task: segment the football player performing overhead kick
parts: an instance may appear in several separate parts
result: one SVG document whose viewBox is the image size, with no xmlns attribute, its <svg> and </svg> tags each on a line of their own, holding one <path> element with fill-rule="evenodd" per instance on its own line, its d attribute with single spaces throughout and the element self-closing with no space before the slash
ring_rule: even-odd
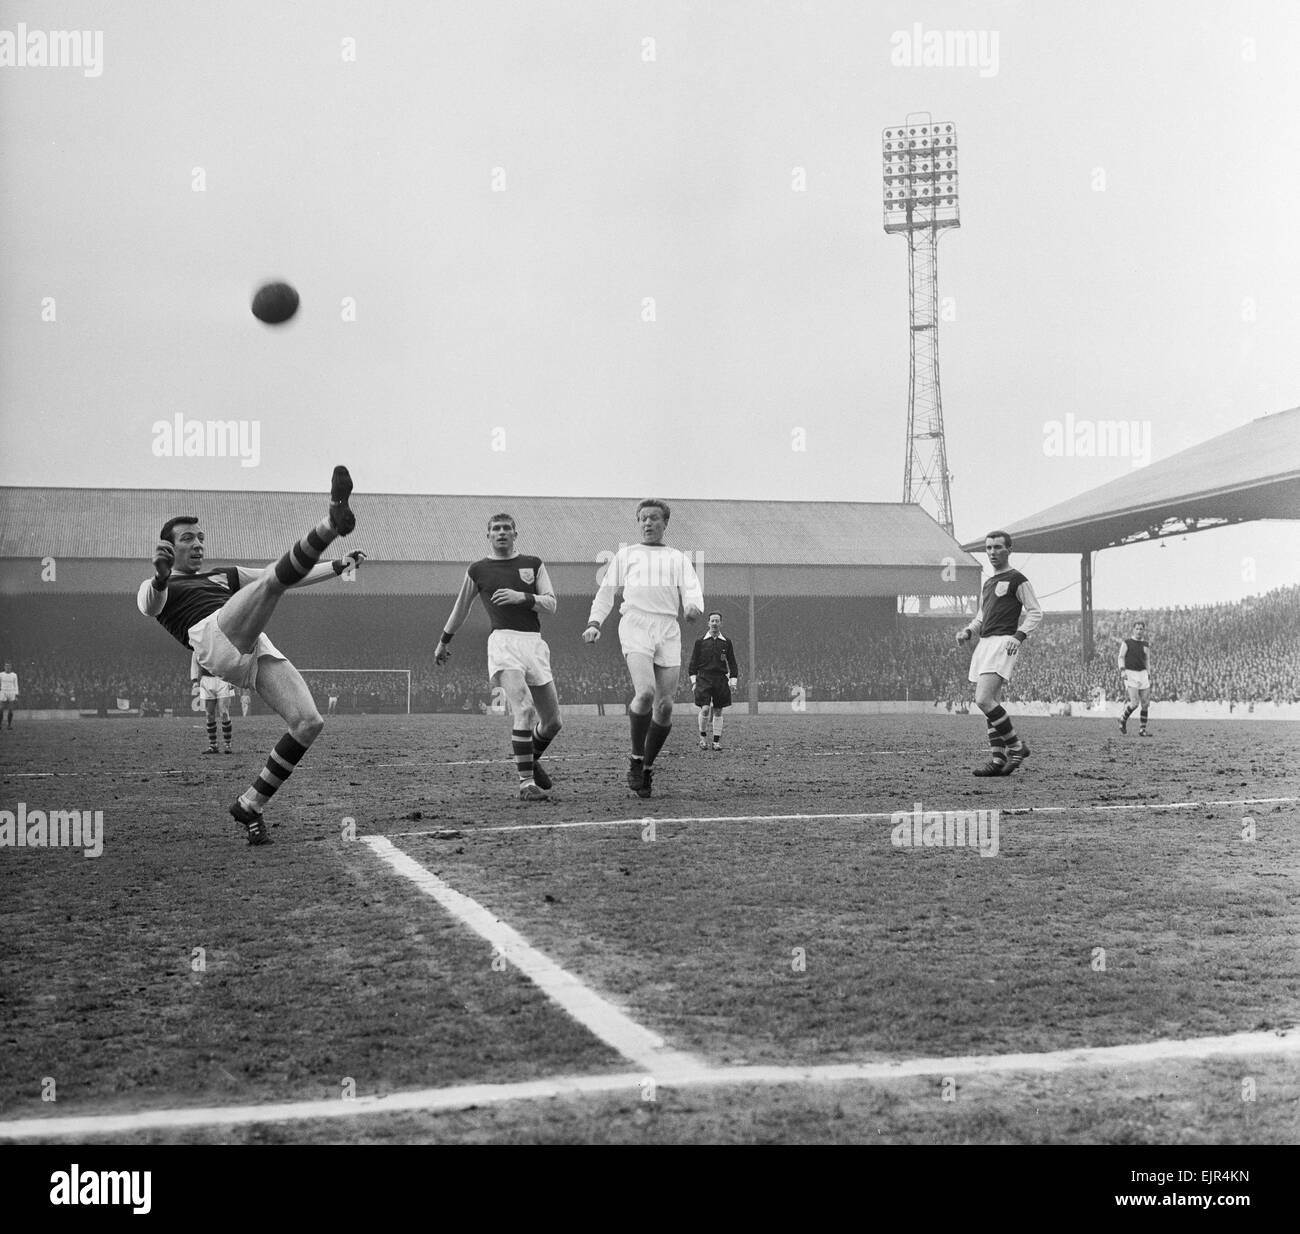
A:
<svg viewBox="0 0 1300 1234">
<path fill-rule="evenodd" d="M 988 761 L 972 773 L 976 776 L 1012 775 L 1031 753 L 1020 739 L 999 699 L 1003 687 L 1010 678 L 1022 643 L 1043 620 L 1043 613 L 1027 577 L 1008 566 L 1012 539 L 1007 532 L 999 530 L 986 535 L 985 549 L 994 574 L 984 582 L 981 607 L 975 619 L 955 635 L 958 643 L 967 643 L 976 633 L 980 636 L 971 658 L 968 677 L 976 685 L 975 702 L 985 717 L 991 753 Z"/>
<path fill-rule="evenodd" d="M 544 563 L 538 558 L 516 552 L 517 527 L 512 515 L 505 513 L 490 515 L 487 536 L 492 555 L 471 564 L 435 652 L 435 662 L 441 666 L 450 658 L 450 641 L 467 617 L 476 594 L 480 596 L 492 628 L 488 641 L 488 671 L 490 682 L 504 693 L 511 713 L 511 744 L 519 781 L 519 800 L 544 800 L 553 783 L 538 760 L 561 729 L 558 696 L 551 671 L 548 644 L 541 638 L 539 612 L 556 613 L 557 599 Z"/>
<path fill-rule="evenodd" d="M 679 604 L 688 623 L 701 616 L 704 604 L 701 585 L 690 559 L 683 552 L 662 543 L 671 511 L 666 501 L 651 498 L 639 503 L 635 516 L 642 536 L 639 544 L 621 546 L 608 565 L 592 604 L 588 625 L 582 636 L 588 644 L 600 639 L 602 623 L 612 609 L 616 591 L 622 587 L 624 599 L 620 609 L 619 638 L 635 694 L 630 703 L 631 757 L 627 785 L 643 799 L 652 796 L 652 767 L 671 730 L 673 699 L 679 679 L 681 656 L 681 633 L 678 621 Z"/>
<path fill-rule="evenodd" d="M 353 484 L 346 467 L 334 468 L 327 516 L 277 561 L 257 570 L 234 566 L 204 570 L 205 538 L 197 516 L 178 516 L 164 523 L 153 559 L 154 576 L 140 584 L 137 600 L 141 613 L 156 618 L 191 654 L 191 677 L 216 676 L 238 688 L 251 688 L 288 724 L 288 731 L 276 744 L 253 784 L 228 808 L 231 815 L 246 828 L 250 846 L 272 843 L 262 812 L 265 805 L 287 779 L 321 731 L 324 724 L 302 675 L 262 632 L 287 589 L 331 579 L 366 559 L 358 550 L 326 564 L 318 561 L 331 542 L 355 529 L 355 515 L 348 506 Z"/>
</svg>

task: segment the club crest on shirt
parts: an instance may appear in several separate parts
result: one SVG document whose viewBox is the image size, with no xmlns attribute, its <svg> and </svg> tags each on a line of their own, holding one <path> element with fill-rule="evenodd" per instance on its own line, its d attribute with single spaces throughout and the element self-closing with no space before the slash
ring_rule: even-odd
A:
<svg viewBox="0 0 1300 1234">
<path fill-rule="evenodd" d="M 1009 580 L 1005 580 L 995 584 L 995 595 L 999 597 L 1005 596 L 1008 592 L 1010 585 Z"/>
<path fill-rule="evenodd" d="M 522 582 L 530 585 L 534 583 L 535 579 L 535 571 L 531 568 L 520 568 L 518 572 Z"/>
</svg>

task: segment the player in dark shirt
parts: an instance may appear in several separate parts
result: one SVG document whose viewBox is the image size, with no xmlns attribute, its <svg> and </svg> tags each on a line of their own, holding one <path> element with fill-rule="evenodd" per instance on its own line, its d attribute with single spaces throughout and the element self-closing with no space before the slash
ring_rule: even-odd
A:
<svg viewBox="0 0 1300 1234">
<path fill-rule="evenodd" d="M 991 753 L 989 761 L 974 770 L 976 776 L 1011 775 L 1031 753 L 1028 747 L 1018 738 L 1009 716 L 1000 703 L 1000 695 L 1015 666 L 1015 657 L 1027 636 L 1042 622 L 1043 613 L 1027 577 L 1008 566 L 1012 539 L 1007 532 L 999 530 L 987 534 L 984 547 L 994 574 L 983 584 L 981 607 L 975 619 L 955 635 L 959 643 L 966 643 L 977 633 L 981 635 L 972 655 L 968 678 L 976 685 L 975 702 L 985 717 Z"/>
<path fill-rule="evenodd" d="M 235 566 L 202 570 L 205 552 L 204 534 L 195 516 L 174 517 L 164 524 L 153 558 L 154 576 L 141 584 L 136 601 L 141 612 L 156 619 L 191 653 L 191 677 L 217 676 L 238 688 L 252 688 L 286 722 L 289 731 L 280 738 L 253 784 L 228 808 L 231 815 L 246 828 L 250 845 L 272 843 L 261 811 L 292 772 L 324 726 L 303 676 L 262 632 L 288 588 L 323 581 L 360 564 L 366 554 L 357 551 L 330 563 L 316 564 L 330 542 L 353 531 L 356 520 L 348 502 L 353 486 L 346 467 L 334 468 L 328 514 L 281 558 L 260 571 Z"/>
<path fill-rule="evenodd" d="M 730 639 L 721 633 L 722 615 L 715 610 L 708 615 L 708 632 L 695 642 L 687 670 L 694 690 L 694 702 L 698 709 L 699 744 L 701 749 L 709 748 L 707 737 L 709 720 L 712 719 L 712 750 L 720 751 L 724 721 L 723 710 L 732 704 L 732 692 L 737 686 L 738 668 L 734 647 Z"/>
<path fill-rule="evenodd" d="M 1127 734 L 1127 722 L 1132 713 L 1140 708 L 1140 723 L 1139 736 L 1150 736 L 1147 728 L 1149 711 L 1150 687 L 1150 650 L 1145 638 L 1145 622 L 1139 621 L 1133 623 L 1131 637 L 1119 640 L 1120 646 L 1117 662 L 1121 671 L 1128 702 L 1119 721 L 1121 732 Z"/>
<path fill-rule="evenodd" d="M 519 779 L 519 799 L 528 801 L 545 800 L 552 783 L 539 758 L 560 731 L 561 725 L 558 697 L 550 667 L 548 644 L 542 639 L 539 612 L 555 613 L 558 601 L 542 559 L 516 553 L 517 525 L 508 512 L 490 516 L 487 536 L 492 555 L 471 564 L 435 652 L 435 663 L 443 666 L 450 656 L 450 641 L 469 613 L 476 595 L 480 597 L 492 627 L 488 642 L 488 674 L 492 685 L 503 693 L 511 714 L 511 746 Z"/>
</svg>

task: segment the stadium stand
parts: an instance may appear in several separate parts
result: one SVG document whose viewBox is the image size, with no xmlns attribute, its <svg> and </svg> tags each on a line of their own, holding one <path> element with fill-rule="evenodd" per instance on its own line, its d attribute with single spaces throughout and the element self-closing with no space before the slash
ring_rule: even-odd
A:
<svg viewBox="0 0 1300 1234">
<path fill-rule="evenodd" d="M 1153 650 L 1154 700 L 1300 703 L 1300 587 L 1288 587 L 1237 604 L 1097 614 L 1098 652 L 1089 664 L 1079 662 L 1079 617 L 1052 614 L 1026 646 L 1009 690 L 1011 702 L 1084 700 L 1100 689 L 1117 698 L 1116 641 L 1139 615 L 1147 622 Z M 757 695 L 761 702 L 789 701 L 796 690 L 810 701 L 925 700 L 956 707 L 968 700 L 967 654 L 952 641 L 960 620 L 914 616 L 864 623 L 860 603 L 849 597 L 802 598 L 772 597 L 756 603 Z M 189 710 L 188 664 L 182 651 L 161 629 L 139 617 L 130 598 L 102 595 L 59 597 L 35 595 L 0 599 L 0 624 L 6 632 L 0 655 L 13 660 L 23 688 L 19 707 L 113 711 L 124 698 L 133 708 Z M 269 633 L 295 659 L 334 668 L 410 668 L 413 710 L 470 713 L 486 710 L 493 700 L 485 675 L 486 620 L 477 608 L 457 639 L 451 664 L 441 670 L 433 664 L 433 646 L 452 596 L 337 597 L 282 607 Z M 621 710 L 629 687 L 614 637 L 587 648 L 578 637 L 585 606 L 577 605 L 547 631 L 562 703 L 604 704 Z M 315 675 L 311 683 L 317 694 L 338 692 L 340 712 L 405 711 L 406 679 L 386 674 Z M 745 655 L 745 597 L 712 597 Z M 690 698 L 684 674 L 678 699 Z M 333 611 L 323 622 L 321 604 Z"/>
</svg>

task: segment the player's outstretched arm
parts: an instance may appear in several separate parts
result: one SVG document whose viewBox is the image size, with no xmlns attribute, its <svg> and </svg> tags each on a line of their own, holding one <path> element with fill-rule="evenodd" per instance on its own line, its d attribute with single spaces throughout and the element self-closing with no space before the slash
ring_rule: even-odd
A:
<svg viewBox="0 0 1300 1234">
<path fill-rule="evenodd" d="M 450 656 L 450 641 L 467 617 L 477 590 L 477 585 L 467 573 L 450 615 L 444 625 L 443 631 L 435 650 L 435 663 L 440 666 L 446 663 Z"/>
<path fill-rule="evenodd" d="M 627 548 L 620 548 L 609 563 L 606 568 L 592 602 L 587 626 L 582 635 L 583 641 L 592 644 L 600 638 L 602 623 L 613 609 L 617 591 L 626 575 Z"/>
</svg>

